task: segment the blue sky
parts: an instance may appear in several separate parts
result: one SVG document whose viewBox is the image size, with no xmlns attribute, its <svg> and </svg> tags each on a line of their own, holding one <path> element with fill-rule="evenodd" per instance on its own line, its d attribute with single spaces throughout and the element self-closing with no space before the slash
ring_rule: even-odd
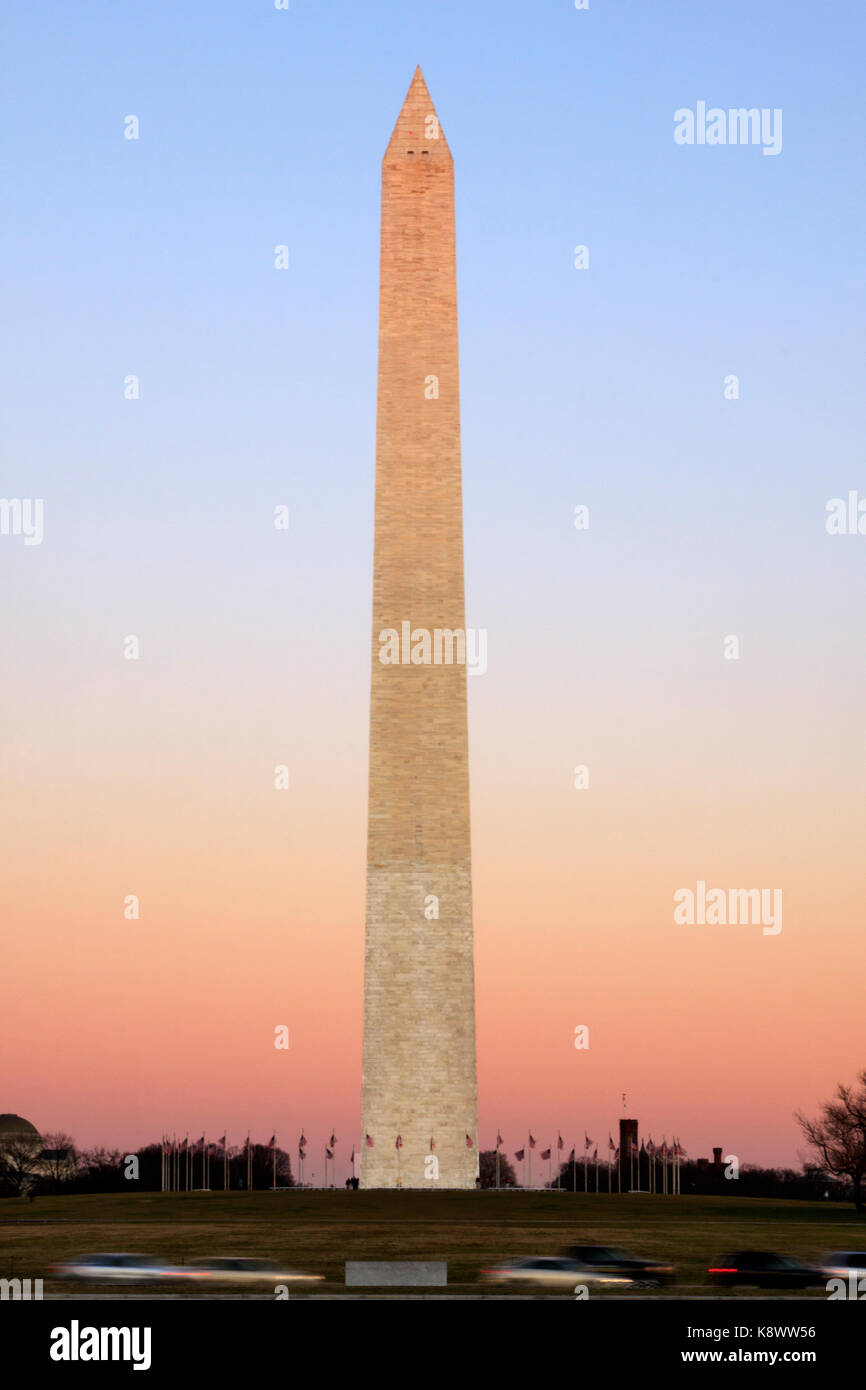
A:
<svg viewBox="0 0 866 1390">
<path fill-rule="evenodd" d="M 456 157 L 467 497 L 495 515 L 535 516 L 578 479 L 690 489 L 728 436 L 727 478 L 756 463 L 783 510 L 816 468 L 851 455 L 859 440 L 862 301 L 859 64 L 865 20 L 853 4 L 593 3 L 587 13 L 563 4 L 294 4 L 287 13 L 262 2 L 10 7 L 6 25 L 5 156 L 10 205 L 4 242 L 10 334 L 3 358 L 7 468 L 41 471 L 91 515 L 120 487 L 137 513 L 163 511 L 158 485 L 236 499 L 239 471 L 250 502 L 288 471 L 305 493 L 326 482 L 353 507 L 369 507 L 374 385 L 379 161 L 416 60 L 421 62 Z M 676 148 L 672 111 L 697 101 L 784 109 L 784 152 L 776 159 L 750 148 Z M 119 384 L 128 371 L 140 375 L 142 396 L 133 437 Z M 725 413 L 719 382 L 729 370 L 742 376 L 742 403 Z M 589 244 L 591 271 L 573 270 L 571 247 Z M 272 270 L 274 244 L 290 245 L 290 272 Z M 140 117 L 141 140 L 123 140 L 123 117 Z M 748 416 L 749 439 L 735 432 Z"/>
</svg>

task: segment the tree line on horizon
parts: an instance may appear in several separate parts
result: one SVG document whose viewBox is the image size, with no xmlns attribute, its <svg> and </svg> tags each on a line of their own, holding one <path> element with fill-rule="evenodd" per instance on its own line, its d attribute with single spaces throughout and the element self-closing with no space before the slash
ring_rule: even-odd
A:
<svg viewBox="0 0 866 1390">
<path fill-rule="evenodd" d="M 29 1135 L 16 1135 L 0 1144 L 0 1196 L 114 1193 L 136 1191 L 161 1192 L 163 1183 L 163 1144 L 154 1142 L 129 1153 L 98 1146 L 88 1150 L 77 1150 L 71 1135 L 56 1133 L 37 1138 Z M 250 1144 L 253 1190 L 277 1187 L 285 1188 L 296 1186 L 289 1155 L 284 1150 L 261 1144 Z M 229 1147 L 227 1153 L 228 1183 L 230 1190 L 246 1190 L 248 1163 L 246 1147 Z M 186 1155 L 181 1155 L 181 1190 L 203 1190 L 202 1155 L 198 1153 L 190 1156 L 189 1188 L 186 1188 Z M 221 1149 L 210 1154 L 210 1189 L 222 1192 L 224 1184 L 224 1161 Z"/>
</svg>

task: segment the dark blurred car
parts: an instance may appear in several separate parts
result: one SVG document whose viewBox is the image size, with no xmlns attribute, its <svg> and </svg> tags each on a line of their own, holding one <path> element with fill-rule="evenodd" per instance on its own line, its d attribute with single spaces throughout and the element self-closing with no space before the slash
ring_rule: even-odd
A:
<svg viewBox="0 0 866 1390">
<path fill-rule="evenodd" d="M 825 1282 L 825 1276 L 821 1271 L 782 1254 L 766 1251 L 738 1251 L 721 1255 L 708 1270 L 711 1283 L 724 1286 L 747 1285 L 770 1288 L 803 1288 Z"/>
<path fill-rule="evenodd" d="M 583 1283 L 594 1286 L 629 1287 L 629 1279 L 590 1268 L 576 1258 L 544 1256 L 527 1258 L 506 1263 L 500 1266 L 485 1268 L 482 1272 L 486 1279 L 494 1282 L 531 1283 L 552 1287 L 563 1286 L 573 1289 L 576 1284 Z"/>
<path fill-rule="evenodd" d="M 565 1253 L 568 1257 L 577 1259 L 594 1270 L 632 1280 L 634 1287 L 659 1287 L 672 1284 L 675 1276 L 673 1267 L 652 1258 L 631 1254 L 619 1248 L 599 1245 L 576 1245 L 566 1249 Z"/>
<path fill-rule="evenodd" d="M 48 1267 L 48 1275 L 53 1278 L 99 1282 L 122 1282 L 143 1283 L 177 1274 L 176 1267 L 149 1255 L 124 1253 L 108 1253 L 83 1256 L 55 1263 Z"/>
</svg>

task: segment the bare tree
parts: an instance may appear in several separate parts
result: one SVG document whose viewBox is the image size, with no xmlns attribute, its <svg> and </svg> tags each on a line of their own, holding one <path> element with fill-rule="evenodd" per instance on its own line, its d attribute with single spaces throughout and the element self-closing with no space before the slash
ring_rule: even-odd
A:
<svg viewBox="0 0 866 1390">
<path fill-rule="evenodd" d="M 52 1132 L 43 1136 L 43 1149 L 41 1157 L 41 1175 L 50 1185 L 57 1187 L 71 1179 L 75 1174 L 78 1158 L 72 1137 L 64 1132 Z"/>
<path fill-rule="evenodd" d="M 825 1170 L 835 1175 L 848 1177 L 852 1184 L 855 1207 L 858 1212 L 864 1209 L 863 1181 L 866 1170 L 866 1068 L 859 1073 L 855 1086 L 838 1085 L 834 1100 L 824 1103 L 817 1118 L 811 1119 L 796 1111 L 795 1117 L 809 1146 L 818 1155 Z"/>
<path fill-rule="evenodd" d="M 13 1195 L 20 1196 L 31 1188 L 41 1174 L 42 1166 L 40 1155 L 43 1147 L 43 1139 L 37 1134 L 20 1133 L 4 1135 L 0 1144 L 0 1184 Z"/>
</svg>

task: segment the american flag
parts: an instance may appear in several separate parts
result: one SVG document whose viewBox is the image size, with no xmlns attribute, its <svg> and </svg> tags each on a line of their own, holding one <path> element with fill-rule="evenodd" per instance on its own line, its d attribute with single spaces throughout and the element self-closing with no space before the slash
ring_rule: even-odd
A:
<svg viewBox="0 0 866 1390">
<path fill-rule="evenodd" d="M 564 1146 L 564 1142 L 560 1134 L 558 1132 L 557 1145 L 557 1149 L 561 1152 Z"/>
<path fill-rule="evenodd" d="M 496 1147 L 497 1149 L 501 1147 L 503 1143 L 503 1140 L 500 1132 L 498 1130 L 497 1132 Z"/>
<path fill-rule="evenodd" d="M 523 1161 L 525 1156 L 525 1149 L 522 1149 L 514 1153 L 514 1157 L 519 1161 Z"/>
<path fill-rule="evenodd" d="M 547 1149 L 541 1152 L 540 1157 L 545 1161 L 551 1159 L 551 1148 L 548 1147 Z"/>
<path fill-rule="evenodd" d="M 307 1140 L 303 1132 L 303 1130 L 299 1139 L 299 1148 L 306 1148 L 307 1144 Z"/>
<path fill-rule="evenodd" d="M 276 1137 L 274 1132 L 270 1141 L 269 1146 L 273 1149 L 276 1144 Z M 303 1139 L 302 1142 L 303 1144 Z"/>
<path fill-rule="evenodd" d="M 529 1147 L 533 1150 L 536 1146 L 536 1142 L 534 1138 L 530 1132 L 529 1137 Z"/>
<path fill-rule="evenodd" d="M 435 1143 L 432 1135 L 430 1138 L 430 1153 L 434 1152 L 435 1148 Z"/>
<path fill-rule="evenodd" d="M 614 1152 L 615 1148 L 614 1142 L 612 1138 L 609 1133 L 608 1149 Z"/>
<path fill-rule="evenodd" d="M 336 1135 L 332 1132 L 329 1142 L 330 1147 L 333 1148 L 337 1141 Z"/>
<path fill-rule="evenodd" d="M 218 1142 L 220 1146 L 225 1147 L 227 1135 L 225 1133 Z"/>
<path fill-rule="evenodd" d="M 569 1162 L 574 1162 L 576 1158 L 576 1152 L 575 1148 L 572 1148 L 569 1158 Z"/>
<path fill-rule="evenodd" d="M 403 1145 L 402 1136 L 398 1134 L 395 1145 L 396 1149 L 400 1149 Z"/>
<path fill-rule="evenodd" d="M 474 1147 L 474 1143 L 470 1135 L 466 1132 L 465 1139 L 467 1149 L 471 1149 Z"/>
<path fill-rule="evenodd" d="M 326 1146 L 326 1158 L 330 1159 L 334 1159 L 334 1151 L 330 1148 Z"/>
<path fill-rule="evenodd" d="M 593 1142 L 591 1138 L 585 1133 L 585 1150 L 589 1149 Z"/>
<path fill-rule="evenodd" d="M 366 1147 L 370 1148 L 374 1147 L 374 1140 L 368 1132 L 365 1136 L 365 1141 Z"/>
</svg>

